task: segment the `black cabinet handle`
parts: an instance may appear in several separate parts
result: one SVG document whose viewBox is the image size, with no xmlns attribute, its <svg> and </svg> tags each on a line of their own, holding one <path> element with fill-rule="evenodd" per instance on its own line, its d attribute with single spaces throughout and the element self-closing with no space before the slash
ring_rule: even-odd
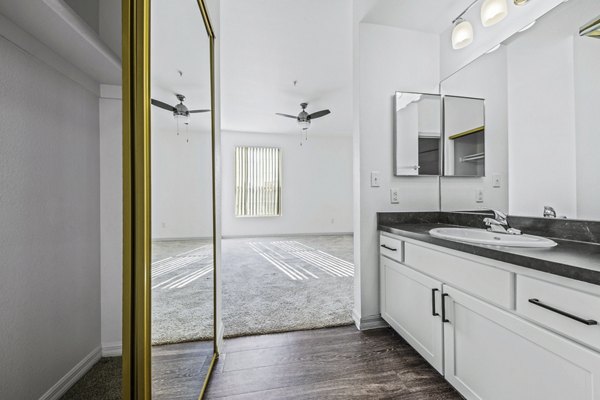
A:
<svg viewBox="0 0 600 400">
<path fill-rule="evenodd" d="M 436 288 L 432 288 L 434 289 L 431 289 L 432 303 L 432 316 L 439 316 L 439 313 L 436 312 L 435 293 L 440 290 Z"/>
<path fill-rule="evenodd" d="M 442 296 L 442 314 L 441 319 L 442 317 L 442 322 L 447 323 L 451 322 L 450 320 L 446 319 L 446 310 L 445 297 L 447 297 L 450 295 L 446 293 L 443 293 Z"/>
<path fill-rule="evenodd" d="M 528 300 L 530 304 L 531 303 L 542 308 L 546 309 L 564 316 L 589 326 L 596 325 L 599 323 L 594 320 L 582 318 L 567 312 L 553 307 L 543 303 L 539 299 L 533 298 Z"/>
<path fill-rule="evenodd" d="M 398 250 L 387 246 L 384 244 L 382 244 L 381 247 L 391 251 L 396 251 Z"/>
</svg>

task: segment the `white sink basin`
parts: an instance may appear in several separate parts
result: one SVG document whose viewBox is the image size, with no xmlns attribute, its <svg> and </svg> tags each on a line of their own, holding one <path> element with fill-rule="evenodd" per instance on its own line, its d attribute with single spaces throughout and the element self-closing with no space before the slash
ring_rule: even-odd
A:
<svg viewBox="0 0 600 400">
<path fill-rule="evenodd" d="M 548 248 L 556 246 L 558 244 L 552 240 L 542 237 L 524 234 L 520 235 L 500 234 L 482 229 L 470 228 L 436 228 L 429 231 L 431 236 L 438 238 L 467 243 L 512 247 L 537 248 Z"/>
</svg>

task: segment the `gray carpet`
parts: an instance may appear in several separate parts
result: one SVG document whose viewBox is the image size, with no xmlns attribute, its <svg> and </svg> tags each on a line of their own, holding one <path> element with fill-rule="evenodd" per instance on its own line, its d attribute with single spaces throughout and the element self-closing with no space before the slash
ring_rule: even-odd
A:
<svg viewBox="0 0 600 400">
<path fill-rule="evenodd" d="M 351 324 L 353 293 L 352 236 L 320 236 L 314 237 L 265 238 L 255 239 L 223 239 L 223 321 L 227 337 L 319 328 Z M 173 242 L 155 242 L 153 246 L 153 272 L 152 337 L 153 345 L 207 339 L 212 337 L 212 251 L 206 241 L 178 241 Z"/>
<path fill-rule="evenodd" d="M 111 357 L 109 358 L 103 358 L 96 364 L 73 386 L 61 397 L 61 400 L 116 400 L 121 399 L 121 357 Z"/>
</svg>

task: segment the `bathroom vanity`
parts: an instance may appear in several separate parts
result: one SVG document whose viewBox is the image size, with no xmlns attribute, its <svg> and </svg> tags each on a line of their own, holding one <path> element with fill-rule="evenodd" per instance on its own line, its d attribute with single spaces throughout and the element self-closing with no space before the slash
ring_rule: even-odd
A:
<svg viewBox="0 0 600 400">
<path fill-rule="evenodd" d="M 600 399 L 600 244 L 567 239 L 597 233 L 600 223 L 582 227 L 571 226 L 562 237 L 553 235 L 557 247 L 537 249 L 470 244 L 436 238 L 429 234 L 429 229 L 454 226 L 482 227 L 483 214 L 432 212 L 428 213 L 380 213 L 377 218 L 380 237 L 380 306 L 382 318 L 412 346 L 467 399 Z M 564 221 L 535 221 L 522 219 L 519 228 L 537 226 L 537 235 L 545 222 L 549 233 Z"/>
</svg>

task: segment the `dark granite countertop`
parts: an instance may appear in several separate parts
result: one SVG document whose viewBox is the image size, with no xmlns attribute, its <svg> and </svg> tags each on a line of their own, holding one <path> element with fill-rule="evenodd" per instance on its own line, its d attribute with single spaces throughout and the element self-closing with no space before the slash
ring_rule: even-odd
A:
<svg viewBox="0 0 600 400">
<path fill-rule="evenodd" d="M 552 248 L 524 248 L 471 244 L 435 238 L 430 235 L 429 231 L 435 228 L 465 226 L 472 227 L 483 219 L 480 214 L 465 214 L 466 220 L 460 220 L 464 217 L 459 214 L 458 219 L 454 218 L 458 213 L 380 213 L 378 217 L 378 230 L 398 235 L 408 238 L 459 251 L 516 265 L 593 284 L 600 285 L 600 244 L 553 237 L 551 238 L 559 244 Z M 401 216 L 397 214 L 406 214 Z"/>
</svg>

